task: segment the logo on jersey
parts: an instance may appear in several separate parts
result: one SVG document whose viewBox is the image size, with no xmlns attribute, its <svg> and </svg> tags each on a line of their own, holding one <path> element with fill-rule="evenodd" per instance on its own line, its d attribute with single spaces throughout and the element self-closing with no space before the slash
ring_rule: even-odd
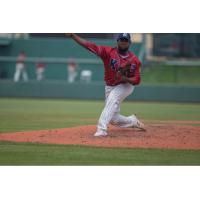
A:
<svg viewBox="0 0 200 200">
<path fill-rule="evenodd" d="M 111 68 L 114 70 L 118 69 L 117 68 L 117 63 L 118 63 L 116 59 L 111 59 L 110 64 Z"/>
<path fill-rule="evenodd" d="M 136 68 L 136 64 L 131 64 L 130 68 L 130 72 L 133 73 L 134 73 Z"/>
</svg>

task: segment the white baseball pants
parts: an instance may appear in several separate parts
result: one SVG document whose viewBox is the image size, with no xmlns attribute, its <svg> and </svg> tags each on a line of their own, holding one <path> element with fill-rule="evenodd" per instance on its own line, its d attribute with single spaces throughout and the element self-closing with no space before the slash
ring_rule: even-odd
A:
<svg viewBox="0 0 200 200">
<path fill-rule="evenodd" d="M 20 63 L 17 63 L 16 66 L 16 70 L 14 76 L 14 81 L 17 82 L 20 80 L 20 77 L 22 73 L 22 77 L 25 82 L 29 81 L 28 80 L 28 76 L 26 71 L 25 68 L 24 64 Z"/>
<path fill-rule="evenodd" d="M 115 86 L 106 86 L 105 89 L 105 95 L 106 99 L 105 102 L 105 106 L 103 110 L 99 119 L 98 125 L 98 129 L 104 130 L 106 131 L 110 123 L 113 125 L 123 128 L 133 127 L 137 122 L 136 119 L 131 116 L 127 117 L 122 115 L 120 115 L 120 105 L 125 98 L 129 96 L 133 92 L 134 88 L 134 86 L 128 83 L 124 84 L 122 84 Z"/>
</svg>

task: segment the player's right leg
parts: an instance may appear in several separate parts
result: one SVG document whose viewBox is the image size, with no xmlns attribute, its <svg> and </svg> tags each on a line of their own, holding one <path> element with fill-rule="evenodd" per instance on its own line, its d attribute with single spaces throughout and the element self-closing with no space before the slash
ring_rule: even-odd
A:
<svg viewBox="0 0 200 200">
<path fill-rule="evenodd" d="M 108 126 L 116 112 L 118 112 L 119 107 L 121 102 L 128 96 L 133 92 L 134 87 L 130 84 L 121 84 L 119 85 L 114 87 L 110 89 L 109 95 L 108 95 L 106 100 L 106 104 L 102 112 L 99 120 L 97 133 L 96 133 L 95 132 L 95 136 L 101 136 L 101 134 L 97 134 L 100 132 L 102 132 L 106 133 Z"/>
<path fill-rule="evenodd" d="M 24 68 L 23 70 L 22 74 L 23 78 L 23 79 L 26 83 L 28 80 L 28 75 L 26 71 L 25 70 Z"/>
<path fill-rule="evenodd" d="M 16 70 L 14 76 L 14 82 L 18 82 L 20 80 L 20 76 L 22 71 L 22 68 L 20 63 L 17 63 L 16 66 Z"/>
<path fill-rule="evenodd" d="M 106 136 L 108 135 L 107 131 L 101 127 L 101 129 L 99 126 L 98 124 L 97 131 L 97 132 L 93 135 L 97 137 Z M 105 106 L 104 110 L 105 110 L 108 98 L 111 92 L 115 87 L 113 86 L 106 86 L 105 89 Z M 100 119 L 101 119 L 100 117 L 99 121 L 100 123 Z"/>
<path fill-rule="evenodd" d="M 125 116 L 121 115 L 120 112 L 120 103 L 118 107 L 118 109 L 117 107 L 115 114 L 114 112 L 113 118 L 112 118 L 110 123 L 115 126 L 122 128 L 137 128 L 141 130 L 145 130 L 145 126 L 144 125 L 136 116 L 137 115 Z M 122 100 L 125 98 L 123 97 L 127 95 L 125 89 L 124 91 L 125 95 L 122 95 Z M 109 94 L 108 92 L 108 95 L 107 94 L 106 99 L 108 98 Z M 108 90 L 109 93 L 110 91 Z"/>
</svg>

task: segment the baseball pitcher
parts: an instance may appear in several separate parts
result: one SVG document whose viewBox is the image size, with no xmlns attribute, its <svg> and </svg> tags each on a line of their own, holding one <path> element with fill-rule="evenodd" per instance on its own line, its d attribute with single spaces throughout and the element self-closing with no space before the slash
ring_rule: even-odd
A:
<svg viewBox="0 0 200 200">
<path fill-rule="evenodd" d="M 76 34 L 70 33 L 65 34 L 70 37 L 79 44 L 101 58 L 104 64 L 104 68 L 105 72 L 104 76 L 105 84 L 105 106 L 100 116 L 98 123 L 97 130 L 94 136 L 99 137 L 108 135 L 107 130 L 110 123 L 113 125 L 123 128 L 138 128 L 142 130 L 145 130 L 144 124 L 134 115 L 129 116 L 127 117 L 120 114 L 120 105 L 125 98 L 132 94 L 134 87 L 140 83 L 140 71 L 141 63 L 137 57 L 133 53 L 128 50 L 131 44 L 131 38 L 129 33 L 120 33 L 117 38 L 117 47 L 99 46 L 80 37 Z"/>
</svg>

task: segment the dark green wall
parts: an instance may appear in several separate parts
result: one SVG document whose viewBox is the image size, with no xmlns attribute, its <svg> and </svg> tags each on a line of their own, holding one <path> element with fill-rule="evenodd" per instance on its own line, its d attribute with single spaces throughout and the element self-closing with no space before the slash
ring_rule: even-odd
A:
<svg viewBox="0 0 200 200">
<path fill-rule="evenodd" d="M 65 39 L 46 39 L 36 38 L 38 39 L 22 40 L 13 40 L 10 45 L 0 47 L 0 56 L 17 56 L 20 51 L 25 51 L 28 57 L 37 57 L 39 56 L 52 58 L 53 57 L 58 57 L 67 58 L 71 57 L 78 58 L 90 58 L 99 59 L 99 64 L 80 64 L 79 75 L 81 70 L 86 69 L 90 69 L 93 73 L 93 80 L 96 80 L 91 84 L 80 84 L 80 82 L 72 84 L 67 84 L 67 64 L 56 64 L 54 63 L 48 64 L 45 73 L 46 81 L 40 83 L 35 81 L 35 63 L 27 63 L 27 69 L 29 77 L 32 81 L 25 83 L 21 82 L 15 83 L 9 80 L 0 80 L 0 97 L 29 97 L 60 98 L 83 99 L 104 99 L 103 69 L 103 65 L 99 58 L 81 47 L 71 40 Z M 200 87 L 178 86 L 155 86 L 141 85 L 135 89 L 133 95 L 128 98 L 129 100 L 156 101 L 166 101 L 189 102 L 200 102 Z M 0 62 L 0 70 L 5 70 L 7 74 L 7 79 L 12 79 L 15 71 L 15 62 L 4 63 L 6 62 Z M 115 46 L 115 41 L 111 40 L 96 40 L 94 42 L 101 45 Z M 132 50 L 138 55 L 141 44 L 136 44 L 132 46 Z"/>
<path fill-rule="evenodd" d="M 55 81 L 41 82 L 41 83 L 34 81 L 26 83 L 23 82 L 15 83 L 11 81 L 0 81 L 0 97 L 28 97 L 51 98 L 55 98 L 78 99 L 104 99 L 104 83 L 81 84 L 79 83 L 69 84 L 63 81 Z M 142 85 L 135 88 L 134 93 L 128 98 L 129 100 L 148 101 L 164 101 L 169 102 L 167 101 L 178 102 L 200 102 L 200 87 L 178 86 L 148 86 Z"/>
</svg>

